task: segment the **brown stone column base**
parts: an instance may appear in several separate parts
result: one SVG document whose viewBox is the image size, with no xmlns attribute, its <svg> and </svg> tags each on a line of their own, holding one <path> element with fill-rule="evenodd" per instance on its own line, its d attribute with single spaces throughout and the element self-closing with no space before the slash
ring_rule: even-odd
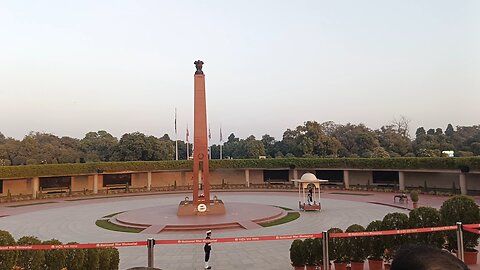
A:
<svg viewBox="0 0 480 270">
<path fill-rule="evenodd" d="M 207 205 L 207 210 L 204 212 L 199 212 L 197 208 L 197 207 L 194 206 L 193 201 L 185 201 L 185 200 L 180 203 L 177 211 L 177 215 L 180 216 L 191 216 L 195 215 L 199 216 L 208 215 L 222 215 L 226 213 L 226 210 L 223 201 L 219 200 L 213 201 L 215 200 L 210 200 L 210 205 Z"/>
</svg>

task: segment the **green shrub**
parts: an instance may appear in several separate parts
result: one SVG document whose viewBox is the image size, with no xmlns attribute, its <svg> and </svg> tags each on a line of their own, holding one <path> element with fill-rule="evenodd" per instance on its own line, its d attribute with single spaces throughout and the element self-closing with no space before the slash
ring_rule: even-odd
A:
<svg viewBox="0 0 480 270">
<path fill-rule="evenodd" d="M 316 261 L 315 251 L 314 248 L 314 239 L 310 238 L 308 238 L 303 241 L 303 242 L 305 253 L 305 264 L 310 266 L 315 265 Z"/>
<path fill-rule="evenodd" d="M 418 202 L 419 200 L 419 195 L 417 191 L 415 190 L 414 190 L 410 192 L 410 197 L 413 203 L 414 202 Z"/>
<path fill-rule="evenodd" d="M 330 237 L 329 238 L 329 258 L 335 262 L 339 263 L 346 262 L 348 261 L 347 256 L 347 251 L 346 249 L 348 248 L 346 244 L 345 238 L 335 237 L 336 238 Z M 329 234 L 334 233 L 342 233 L 343 231 L 339 228 L 330 228 L 328 231 Z"/>
<path fill-rule="evenodd" d="M 441 226 L 441 217 L 440 213 L 437 209 L 430 207 L 420 207 L 413 210 L 409 213 L 409 228 L 424 228 Z M 426 245 L 432 245 L 438 248 L 442 248 L 444 241 L 444 232 L 430 232 L 428 233 L 419 233 L 411 235 L 411 239 L 416 243 L 420 243 Z"/>
<path fill-rule="evenodd" d="M 409 219 L 407 215 L 403 213 L 389 213 L 383 218 L 382 223 L 382 230 L 396 230 L 407 229 L 409 226 Z M 387 260 L 392 258 L 396 251 L 403 245 L 407 243 L 409 236 L 405 234 L 399 234 L 397 235 L 392 235 L 384 236 L 385 247 L 388 251 L 384 256 Z"/>
<path fill-rule="evenodd" d="M 111 270 L 110 264 L 111 262 L 110 250 L 109 248 L 98 249 L 99 259 L 99 269 Z"/>
<path fill-rule="evenodd" d="M 17 265 L 25 269 L 23 270 L 43 270 L 45 262 L 44 250 L 20 250 L 19 255 L 17 261 Z M 37 237 L 31 236 L 23 236 L 18 240 L 17 244 L 21 246 L 40 245 L 41 241 Z"/>
<path fill-rule="evenodd" d="M 384 238 L 381 236 L 372 236 L 370 237 L 366 237 L 366 241 L 367 241 L 365 245 L 367 246 L 368 254 L 369 259 L 376 260 L 381 260 L 383 257 L 384 252 L 385 248 Z M 377 220 L 373 221 L 367 226 L 366 231 L 372 232 L 375 231 L 379 231 L 383 230 L 383 225 L 381 220 Z"/>
<path fill-rule="evenodd" d="M 454 196 L 443 203 L 440 209 L 441 218 L 443 225 L 454 225 L 458 222 L 462 222 L 464 224 L 475 224 L 480 223 L 480 211 L 478 206 L 472 198 L 465 196 Z M 468 232 L 465 231 L 463 235 L 465 248 L 469 251 L 474 250 L 478 243 L 479 235 L 474 233 Z M 448 231 L 447 234 L 449 245 L 451 249 L 457 249 L 457 244 L 456 235 L 455 231 Z"/>
<path fill-rule="evenodd" d="M 350 261 L 357 262 L 361 262 L 365 260 L 367 258 L 368 254 L 368 249 L 366 245 L 366 237 L 348 237 L 347 239 L 346 237 L 346 242 L 349 247 L 347 250 L 347 254 L 350 260 Z M 347 228 L 345 232 L 361 232 L 366 231 L 364 227 L 358 224 L 353 224 Z"/>
<path fill-rule="evenodd" d="M 66 251 L 63 249 L 52 249 L 50 250 L 45 250 L 45 262 L 44 269 L 47 270 L 57 270 L 62 268 L 65 267 L 66 255 Z M 49 240 L 45 241 L 41 244 L 46 245 L 60 245 L 63 243 L 58 240 L 54 239 Z"/>
<path fill-rule="evenodd" d="M 85 269 L 84 264 L 86 253 L 85 249 L 67 249 L 66 252 L 66 266 L 68 270 L 81 270 Z M 73 245 L 74 244 L 79 244 L 75 242 L 71 242 L 67 244 Z"/>
<path fill-rule="evenodd" d="M 116 248 L 112 248 L 111 250 L 110 248 L 110 270 L 117 270 L 119 269 L 119 265 L 120 259 L 119 252 Z"/>
<path fill-rule="evenodd" d="M 0 270 L 11 270 L 15 264 L 18 256 L 18 252 L 13 250 L 9 250 L 11 251 L 0 251 Z M 11 234 L 7 231 L 0 230 L 0 246 L 15 246 L 16 244 L 15 240 Z"/>
<path fill-rule="evenodd" d="M 322 239 L 320 238 L 315 238 L 313 244 L 313 252 L 315 256 L 315 264 L 317 265 L 321 265 L 323 262 L 323 246 Z"/>
<path fill-rule="evenodd" d="M 99 254 L 99 250 L 97 249 L 91 248 L 93 249 L 87 249 L 85 258 L 84 265 L 85 269 L 94 270 L 98 270 L 99 268 L 99 259 L 100 261 Z M 99 269 L 102 270 L 104 269 Z"/>
<path fill-rule="evenodd" d="M 293 266 L 304 266 L 305 264 L 305 251 L 303 243 L 303 241 L 299 239 L 295 239 L 292 243 L 290 249 L 290 257 L 292 265 Z"/>
</svg>

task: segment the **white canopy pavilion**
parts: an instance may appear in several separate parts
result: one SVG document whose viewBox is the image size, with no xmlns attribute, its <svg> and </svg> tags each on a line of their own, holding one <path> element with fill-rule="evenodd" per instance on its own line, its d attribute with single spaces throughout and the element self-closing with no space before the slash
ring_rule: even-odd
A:
<svg viewBox="0 0 480 270">
<path fill-rule="evenodd" d="M 305 211 L 318 211 L 321 209 L 320 194 L 320 184 L 328 182 L 328 180 L 317 179 L 315 175 L 311 173 L 306 173 L 302 175 L 301 179 L 293 179 L 292 181 L 298 183 L 299 193 L 299 209 Z"/>
</svg>

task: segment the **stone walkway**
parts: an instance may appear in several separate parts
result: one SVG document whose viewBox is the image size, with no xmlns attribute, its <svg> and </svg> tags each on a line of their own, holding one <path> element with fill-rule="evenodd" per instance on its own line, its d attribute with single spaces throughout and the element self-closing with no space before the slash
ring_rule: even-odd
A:
<svg viewBox="0 0 480 270">
<path fill-rule="evenodd" d="M 88 200 L 69 201 L 65 200 L 44 200 L 52 203 L 12 208 L 10 204 L 1 204 L 0 211 L 0 229 L 9 231 L 16 239 L 25 235 L 34 235 L 43 240 L 55 238 L 65 243 L 72 241 L 82 243 L 136 241 L 144 241 L 148 237 L 159 239 L 181 239 L 204 238 L 204 232 L 186 233 L 136 234 L 107 231 L 96 226 L 95 221 L 103 216 L 121 211 L 139 208 L 177 204 L 188 193 L 176 194 L 149 194 L 145 196 L 113 197 Z M 309 233 L 319 233 L 332 227 L 344 229 L 355 222 L 365 226 L 373 220 L 382 219 L 385 214 L 392 212 L 409 212 L 395 207 L 411 207 L 411 204 L 393 204 L 394 193 L 381 193 L 361 191 L 353 192 L 327 190 L 322 195 L 322 212 L 302 212 L 300 218 L 292 222 L 277 226 L 252 230 L 214 231 L 212 237 L 231 237 Z M 289 255 L 290 241 L 264 241 L 266 242 L 226 243 L 213 244 L 211 263 L 213 269 L 291 269 Z M 155 247 L 155 266 L 167 270 L 181 270 L 203 269 L 203 244 L 169 245 Z M 248 202 L 286 207 L 296 209 L 298 204 L 297 192 L 212 192 L 222 200 L 230 202 Z M 120 269 L 125 269 L 136 266 L 145 266 L 147 262 L 146 247 L 119 248 L 121 258 Z M 446 197 L 420 195 L 420 205 L 439 207 Z M 34 201 L 15 203 L 24 204 Z M 480 202 L 478 196 L 475 201 Z"/>
</svg>

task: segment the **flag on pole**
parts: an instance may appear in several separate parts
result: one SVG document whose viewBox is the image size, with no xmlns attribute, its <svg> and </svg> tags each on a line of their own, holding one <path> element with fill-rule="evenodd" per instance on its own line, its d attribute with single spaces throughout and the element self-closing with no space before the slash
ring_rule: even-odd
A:
<svg viewBox="0 0 480 270">
<path fill-rule="evenodd" d="M 177 134 L 177 108 L 175 108 L 175 134 Z"/>
<path fill-rule="evenodd" d="M 209 126 L 208 133 L 208 137 L 210 141 L 211 139 L 211 133 L 210 128 Z"/>
<path fill-rule="evenodd" d="M 220 142 L 223 142 L 222 127 L 221 126 L 220 129 Z"/>
<path fill-rule="evenodd" d="M 188 144 L 189 140 L 189 133 L 188 126 L 187 124 L 186 135 L 186 141 Z"/>
</svg>

